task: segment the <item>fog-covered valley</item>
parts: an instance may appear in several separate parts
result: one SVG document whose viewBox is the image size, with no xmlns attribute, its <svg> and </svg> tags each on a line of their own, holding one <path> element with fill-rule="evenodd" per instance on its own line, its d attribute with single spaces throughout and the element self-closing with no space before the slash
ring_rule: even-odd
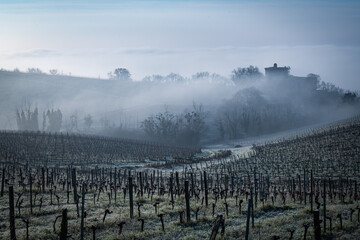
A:
<svg viewBox="0 0 360 240">
<path fill-rule="evenodd" d="M 0 122 L 1 129 L 12 130 L 28 130 L 106 135 L 124 138 L 134 138 L 168 142 L 168 143 L 189 145 L 262 135 L 349 117 L 359 113 L 359 98 L 356 91 L 346 91 L 321 80 L 320 76 L 313 74 L 302 77 L 292 76 L 289 68 L 275 65 L 268 68 L 265 73 L 256 67 L 251 66 L 234 69 L 228 77 L 208 72 L 199 72 L 188 78 L 172 73 L 166 76 L 156 75 L 147 76 L 140 80 L 133 80 L 129 71 L 123 67 L 110 72 L 108 79 L 98 79 L 61 75 L 54 71 L 47 75 L 38 69 L 30 69 L 26 72 L 1 70 L 0 74 L 1 96 L 1 107 L 2 112 Z"/>
</svg>

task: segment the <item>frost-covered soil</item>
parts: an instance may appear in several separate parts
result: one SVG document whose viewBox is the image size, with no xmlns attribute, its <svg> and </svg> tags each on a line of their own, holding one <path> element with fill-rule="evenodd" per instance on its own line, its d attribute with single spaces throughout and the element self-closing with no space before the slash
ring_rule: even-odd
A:
<svg viewBox="0 0 360 240">
<path fill-rule="evenodd" d="M 221 213 L 225 218 L 225 232 L 222 236 L 219 229 L 218 239 L 244 239 L 246 226 L 247 200 L 246 194 L 240 193 L 237 197 L 229 195 L 226 200 L 215 196 L 213 191 L 209 191 L 209 207 L 205 206 L 202 201 L 204 194 L 200 193 L 199 199 L 194 196 L 190 199 L 191 211 L 191 223 L 179 223 L 179 211 L 185 210 L 185 201 L 184 194 L 175 197 L 173 208 L 168 193 L 158 196 L 156 190 L 154 196 L 146 194 L 142 197 L 137 194 L 134 197 L 134 203 L 138 202 L 144 204 L 141 208 L 141 216 L 145 221 L 144 232 L 140 231 L 137 208 L 135 204 L 135 216 L 132 220 L 129 215 L 129 199 L 127 194 L 124 198 L 123 189 L 119 189 L 116 204 L 113 197 L 110 203 L 108 196 L 110 188 L 102 192 L 92 190 L 88 191 L 85 198 L 85 210 L 87 214 L 85 221 L 85 239 L 92 239 L 91 225 L 96 227 L 96 239 L 209 239 L 215 216 Z M 255 212 L 254 227 L 250 226 L 249 239 L 290 239 L 290 231 L 294 230 L 293 239 L 304 239 L 304 224 L 309 224 L 307 239 L 314 239 L 313 215 L 310 211 L 309 201 L 306 205 L 298 199 L 294 201 L 291 196 L 287 193 L 285 204 L 279 194 L 272 203 L 271 194 L 262 203 L 259 198 Z M 80 218 L 76 217 L 76 208 L 71 198 L 70 203 L 65 202 L 67 193 L 59 185 L 56 192 L 59 197 L 59 204 L 54 197 L 52 205 L 50 191 L 43 193 L 35 188 L 38 194 L 34 210 L 34 214 L 30 214 L 28 189 L 23 193 L 24 202 L 21 208 L 21 217 L 29 219 L 29 239 L 58 239 L 60 227 L 60 220 L 56 223 L 54 228 L 54 221 L 61 213 L 62 209 L 67 208 L 69 212 L 69 233 L 72 239 L 79 239 Z M 323 239 L 360 239 L 360 229 L 358 219 L 359 200 L 354 201 L 353 196 L 347 195 L 344 202 L 337 197 L 327 203 L 327 215 L 332 218 L 332 232 L 328 228 L 326 233 L 322 231 Z M 208 146 L 203 151 L 202 156 L 211 156 L 221 149 L 228 149 L 232 150 L 232 156 L 204 164 L 200 163 L 192 165 L 179 165 L 167 171 L 179 171 L 181 177 L 183 168 L 201 168 L 196 172 L 199 186 L 200 172 L 207 169 L 205 165 L 225 164 L 237 157 L 246 156 L 254 151 L 251 146 L 256 139 L 257 145 L 272 140 L 277 141 L 283 138 L 291 138 L 298 134 L 310 134 L 308 129 L 288 131 L 270 136 L 266 136 L 250 139 L 245 139 Z M 7 185 L 4 196 L 0 198 L 0 239 L 9 239 L 9 219 Z M 15 208 L 17 239 L 26 239 L 26 227 L 20 216 L 18 208 Z M 165 231 L 162 230 L 160 220 L 155 211 L 154 202 L 159 202 L 158 206 L 159 212 L 164 214 Z M 347 135 L 346 142 L 353 140 L 360 137 L 357 130 L 355 135 L 351 133 Z M 18 193 L 23 192 L 22 187 L 15 185 L 15 202 L 18 198 Z M 241 170 L 250 172 L 249 164 L 241 164 Z M 327 161 L 318 161 L 319 167 L 328 167 Z M 103 222 L 104 213 L 107 208 L 112 212 Z M 118 225 L 122 220 L 126 222 L 120 234 Z M 338 214 L 342 215 L 343 224 L 341 229 Z M 334 147 L 329 148 L 322 148 L 323 152 L 331 151 Z M 43 204 L 40 210 L 39 201 L 40 197 L 43 198 Z M 99 200 L 94 201 L 94 194 L 99 194 Z M 199 209 L 197 220 L 195 214 L 195 209 Z M 228 216 L 226 212 L 225 203 L 228 203 Z M 212 208 L 213 202 L 215 205 L 213 217 Z M 328 135 L 329 143 L 334 143 Z M 352 149 L 347 148 L 348 153 L 352 153 Z M 339 172 L 338 166 L 332 170 Z M 351 210 L 356 210 L 351 218 Z M 327 128 L 323 124 L 319 129 Z M 136 166 L 136 171 L 140 170 L 140 166 Z M 240 207 L 239 200 L 244 200 Z M 242 145 L 242 147 L 235 147 L 235 145 Z M 239 183 L 238 187 L 245 187 Z M 294 153 L 296 148 L 289 152 Z M 360 159 L 354 159 L 355 163 Z"/>
</svg>

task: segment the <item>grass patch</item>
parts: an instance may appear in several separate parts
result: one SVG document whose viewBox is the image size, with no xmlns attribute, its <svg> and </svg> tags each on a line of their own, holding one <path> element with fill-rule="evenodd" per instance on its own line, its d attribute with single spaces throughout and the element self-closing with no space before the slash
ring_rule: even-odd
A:
<svg viewBox="0 0 360 240">
<path fill-rule="evenodd" d="M 269 212 L 276 212 L 283 211 L 292 210 L 295 208 L 286 205 L 284 206 L 276 206 L 268 204 L 265 205 L 260 207 L 259 210 L 260 210 L 266 213 Z"/>
</svg>

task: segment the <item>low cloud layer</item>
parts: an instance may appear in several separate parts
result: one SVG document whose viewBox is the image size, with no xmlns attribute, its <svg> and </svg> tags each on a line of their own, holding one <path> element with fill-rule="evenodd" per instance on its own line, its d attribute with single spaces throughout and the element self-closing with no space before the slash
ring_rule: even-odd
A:
<svg viewBox="0 0 360 240">
<path fill-rule="evenodd" d="M 25 71 L 30 67 L 37 67 L 46 72 L 50 69 L 57 69 L 66 74 L 71 73 L 71 75 L 107 78 L 107 73 L 118 67 L 128 68 L 134 80 L 141 80 L 145 75 L 158 74 L 166 75 L 171 71 L 189 77 L 196 72 L 201 71 L 215 72 L 228 77 L 233 69 L 240 66 L 257 65 L 263 73 L 265 67 L 271 66 L 274 62 L 291 67 L 293 75 L 304 76 L 310 73 L 319 74 L 324 81 L 333 83 L 345 89 L 360 90 L 360 84 L 357 73 L 357 67 L 360 62 L 360 47 L 352 46 L 344 46 L 322 45 L 304 46 L 273 46 L 251 47 L 237 47 L 195 48 L 128 48 L 108 49 L 108 48 L 68 51 L 70 50 L 37 49 L 19 52 L 0 52 L 0 57 L 3 63 L 2 67 L 6 69 L 18 68 Z"/>
</svg>

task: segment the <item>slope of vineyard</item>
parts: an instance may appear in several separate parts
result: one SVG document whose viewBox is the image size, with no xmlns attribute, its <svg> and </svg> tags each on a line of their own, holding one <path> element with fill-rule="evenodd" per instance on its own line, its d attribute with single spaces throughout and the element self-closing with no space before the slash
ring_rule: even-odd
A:
<svg viewBox="0 0 360 240">
<path fill-rule="evenodd" d="M 253 145 L 253 151 L 247 157 L 233 155 L 231 161 L 228 161 L 227 165 L 222 165 L 223 169 L 218 169 L 219 165 L 209 165 L 209 171 L 215 167 L 213 171 L 219 173 L 219 170 L 225 174 L 227 170 L 234 172 L 234 168 L 238 170 L 235 174 L 242 172 L 247 173 L 255 168 L 260 172 L 267 176 L 288 178 L 296 176 L 298 174 L 303 174 L 303 171 L 313 169 L 313 174 L 319 177 L 360 177 L 360 117 L 356 117 L 348 120 L 342 121 L 336 124 L 304 132 L 300 135 L 292 136 L 286 139 L 278 140 L 259 145 Z"/>
<path fill-rule="evenodd" d="M 360 194 L 359 190 L 360 178 L 360 118 L 353 118 L 322 129 L 318 129 L 299 136 L 280 141 L 254 146 L 248 153 L 239 155 L 240 151 L 233 149 L 232 155 L 224 154 L 218 159 L 199 161 L 186 165 L 180 161 L 183 167 L 164 168 L 154 165 L 147 168 L 129 168 L 125 166 L 98 165 L 94 166 L 50 166 L 34 164 L 30 160 L 28 165 L 16 165 L 12 164 L 13 155 L 1 164 L 2 187 L 0 201 L 1 208 L 0 219 L 0 239 L 10 239 L 10 202 L 14 202 L 15 229 L 18 239 L 26 239 L 28 223 L 29 239 L 58 239 L 64 232 L 64 223 L 67 227 L 66 233 L 74 239 L 80 239 L 80 229 L 84 229 L 84 239 L 126 239 L 209 239 L 211 235 L 215 239 L 245 239 L 246 234 L 249 239 L 316 239 L 315 235 L 320 233 L 322 239 L 360 239 Z M 12 139 L 12 144 L 26 159 L 27 153 L 19 147 L 32 141 Z M 89 150 L 80 144 L 82 140 L 72 143 L 85 153 Z M 11 185 L 14 189 L 14 199 L 10 197 Z M 64 145 L 52 144 L 51 150 Z M 98 139 L 99 143 L 108 141 Z M 91 149 L 100 145 L 91 145 Z M 62 142 L 58 136 L 57 143 Z"/>
<path fill-rule="evenodd" d="M 22 164 L 39 165 L 50 164 L 48 165 L 87 164 L 112 164 L 126 162 L 143 162 L 146 160 L 163 160 L 168 157 L 177 158 L 189 158 L 201 150 L 197 148 L 165 145 L 148 142 L 132 140 L 93 136 L 66 134 L 56 134 L 40 132 L 22 132 L 2 131 L 0 134 L 0 155 L 3 159 L 2 161 Z"/>
</svg>

